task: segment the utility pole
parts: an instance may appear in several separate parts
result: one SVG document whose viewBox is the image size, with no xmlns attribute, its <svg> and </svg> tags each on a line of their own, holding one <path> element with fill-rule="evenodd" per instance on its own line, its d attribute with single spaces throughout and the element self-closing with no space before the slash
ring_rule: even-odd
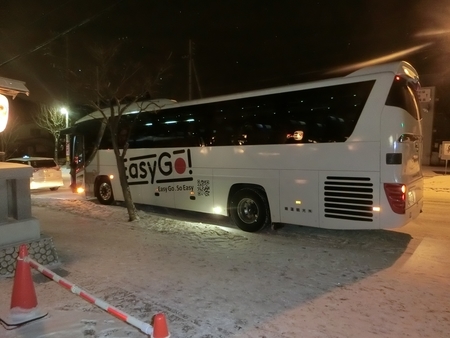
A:
<svg viewBox="0 0 450 338">
<path fill-rule="evenodd" d="M 100 67 L 96 66 L 96 83 L 97 99 L 97 106 L 101 107 L 100 106 L 100 93 L 99 76 L 99 68 Z"/>
<path fill-rule="evenodd" d="M 70 99 L 69 94 L 69 72 L 70 74 L 69 68 L 70 64 L 69 59 L 69 42 L 68 35 L 65 35 L 65 42 L 66 66 L 66 70 L 65 74 L 66 80 L 66 104 L 68 104 Z"/>
<path fill-rule="evenodd" d="M 192 54 L 192 40 L 189 39 L 189 43 L 188 62 L 188 91 L 189 95 L 187 99 L 192 100 L 192 65 L 193 61 Z"/>
<path fill-rule="evenodd" d="M 199 82 L 199 80 L 196 69 L 195 64 L 196 63 L 192 62 L 193 69 L 197 85 L 197 88 L 199 93 L 199 97 L 201 98 L 203 97 L 201 89 Z"/>
<path fill-rule="evenodd" d="M 198 93 L 200 98 L 202 97 L 202 93 L 197 72 L 195 66 L 194 57 L 193 59 L 194 54 L 194 50 L 195 50 L 191 39 L 189 39 L 189 52 L 187 57 L 188 59 L 188 96 L 189 100 L 192 100 L 192 92 L 193 92 L 192 88 L 193 84 L 192 73 L 194 73 L 195 79 L 197 86 Z"/>
</svg>

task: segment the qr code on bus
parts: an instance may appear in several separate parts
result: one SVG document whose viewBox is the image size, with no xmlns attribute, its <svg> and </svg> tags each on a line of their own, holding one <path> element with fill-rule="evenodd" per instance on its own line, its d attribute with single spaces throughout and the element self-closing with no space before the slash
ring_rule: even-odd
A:
<svg viewBox="0 0 450 338">
<path fill-rule="evenodd" d="M 197 186 L 198 196 L 210 196 L 210 180 L 197 180 Z"/>
</svg>

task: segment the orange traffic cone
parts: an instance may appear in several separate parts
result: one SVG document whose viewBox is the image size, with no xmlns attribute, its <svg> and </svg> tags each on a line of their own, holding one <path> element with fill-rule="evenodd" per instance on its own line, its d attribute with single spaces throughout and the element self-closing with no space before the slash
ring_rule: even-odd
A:
<svg viewBox="0 0 450 338">
<path fill-rule="evenodd" d="M 31 268 L 25 259 L 28 255 L 26 245 L 22 244 L 19 249 L 19 255 L 17 261 L 14 279 L 11 303 L 9 315 L 4 318 L 0 318 L 7 326 L 17 326 L 46 316 L 47 314 L 37 309 L 37 299 L 31 274 Z"/>
<path fill-rule="evenodd" d="M 170 337 L 165 316 L 163 313 L 159 313 L 155 315 L 154 315 L 152 319 L 153 331 L 152 338 L 168 338 Z"/>
</svg>

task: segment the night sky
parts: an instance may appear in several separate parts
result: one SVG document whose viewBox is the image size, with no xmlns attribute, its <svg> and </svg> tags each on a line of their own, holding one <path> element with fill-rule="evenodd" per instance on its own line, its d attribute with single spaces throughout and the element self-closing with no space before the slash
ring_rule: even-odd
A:
<svg viewBox="0 0 450 338">
<path fill-rule="evenodd" d="M 203 97 L 263 88 L 301 82 L 349 73 L 358 64 L 373 61 L 405 60 L 413 64 L 422 76 L 422 86 L 437 86 L 441 109 L 449 109 L 450 85 L 450 0 L 390 0 L 266 1 L 262 0 L 196 1 L 104 0 L 2 0 L 0 7 L 0 76 L 25 81 L 30 91 L 30 100 L 59 104 L 68 100 L 73 102 L 82 100 L 66 81 L 67 67 L 72 73 L 94 71 L 95 63 L 90 55 L 92 46 L 106 46 L 121 41 L 124 61 L 146 63 L 150 77 L 154 76 L 161 67 L 167 67 L 152 95 L 156 97 L 167 97 L 182 101 L 188 99 L 188 62 L 186 58 L 190 39 L 194 45 L 194 63 Z M 196 81 L 194 83 L 193 98 L 199 97 Z"/>
</svg>

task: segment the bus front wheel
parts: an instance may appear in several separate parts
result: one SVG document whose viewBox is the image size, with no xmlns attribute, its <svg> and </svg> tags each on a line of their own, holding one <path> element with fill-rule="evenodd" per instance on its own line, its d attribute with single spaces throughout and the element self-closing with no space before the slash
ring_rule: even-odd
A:
<svg viewBox="0 0 450 338">
<path fill-rule="evenodd" d="M 101 204 L 108 205 L 112 204 L 114 200 L 114 198 L 112 188 L 110 181 L 106 178 L 101 178 L 97 185 L 96 197 Z"/>
<path fill-rule="evenodd" d="M 230 202 L 230 215 L 235 224 L 242 230 L 248 232 L 255 232 L 260 230 L 271 223 L 269 205 L 266 197 L 264 193 L 258 189 L 248 188 L 243 188 L 232 195 Z"/>
</svg>

